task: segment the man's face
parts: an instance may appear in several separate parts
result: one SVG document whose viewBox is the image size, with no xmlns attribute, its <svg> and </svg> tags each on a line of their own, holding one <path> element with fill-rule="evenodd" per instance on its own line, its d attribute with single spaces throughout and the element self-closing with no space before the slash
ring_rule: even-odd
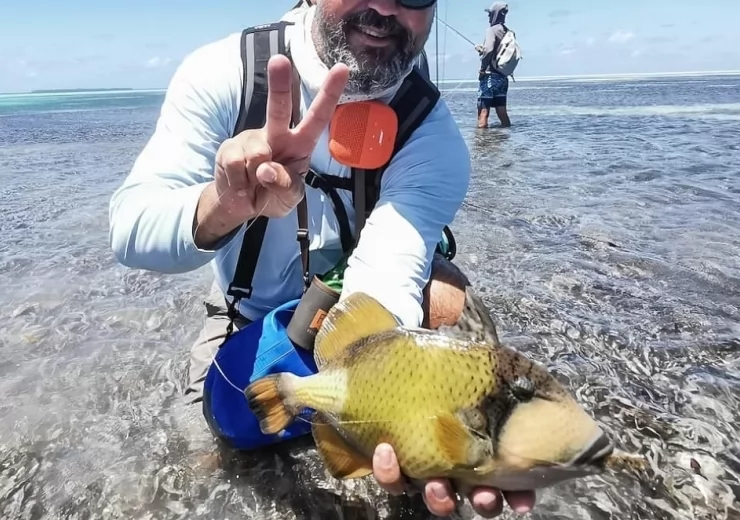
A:
<svg viewBox="0 0 740 520">
<path fill-rule="evenodd" d="M 319 57 L 329 68 L 340 61 L 350 68 L 350 76 L 346 89 L 348 94 L 375 94 L 393 85 L 412 67 L 413 62 L 422 50 L 428 38 L 434 14 L 434 6 L 421 10 L 412 10 L 401 7 L 396 0 L 318 0 L 313 35 Z"/>
</svg>

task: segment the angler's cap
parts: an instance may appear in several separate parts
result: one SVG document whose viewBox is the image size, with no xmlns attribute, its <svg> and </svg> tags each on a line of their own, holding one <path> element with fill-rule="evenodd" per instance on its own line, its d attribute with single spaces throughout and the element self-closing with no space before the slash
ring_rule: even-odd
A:
<svg viewBox="0 0 740 520">
<path fill-rule="evenodd" d="M 498 11 L 508 11 L 508 4 L 503 2 L 495 2 L 488 8 L 484 9 L 485 12 L 490 14 L 491 13 Z"/>
</svg>

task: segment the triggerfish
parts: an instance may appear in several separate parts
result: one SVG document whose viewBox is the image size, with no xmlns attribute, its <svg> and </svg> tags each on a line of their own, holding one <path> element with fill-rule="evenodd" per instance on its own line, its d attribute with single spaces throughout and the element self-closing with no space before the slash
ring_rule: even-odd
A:
<svg viewBox="0 0 740 520">
<path fill-rule="evenodd" d="M 402 473 L 413 480 L 449 477 L 458 490 L 484 485 L 506 490 L 540 489 L 568 479 L 600 473 L 608 466 L 620 466 L 614 445 L 599 425 L 546 369 L 516 351 L 498 344 L 452 338 L 431 330 L 403 328 L 381 304 L 366 294 L 356 292 L 338 303 L 329 311 L 316 337 L 314 355 L 319 372 L 305 378 L 288 373 L 267 376 L 250 384 L 244 392 L 264 434 L 277 434 L 306 409 L 312 410 L 312 434 L 328 472 L 337 479 L 357 478 L 372 474 L 372 455 L 378 443 L 387 442 L 394 448 Z"/>
</svg>

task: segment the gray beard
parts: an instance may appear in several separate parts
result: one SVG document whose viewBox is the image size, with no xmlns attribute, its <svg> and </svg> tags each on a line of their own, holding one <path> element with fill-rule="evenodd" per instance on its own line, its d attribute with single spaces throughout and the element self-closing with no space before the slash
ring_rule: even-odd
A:
<svg viewBox="0 0 740 520">
<path fill-rule="evenodd" d="M 318 4 L 312 32 L 318 56 L 326 66 L 330 68 L 338 63 L 343 63 L 349 67 L 349 78 L 345 88 L 345 93 L 349 95 L 380 95 L 387 90 L 397 85 L 412 69 L 416 58 L 419 53 L 413 47 L 413 42 L 409 41 L 400 49 L 392 54 L 390 60 L 383 59 L 382 52 L 375 53 L 370 50 L 358 56 L 352 51 L 346 38 L 345 25 L 341 20 L 336 20 L 326 15 L 321 8 L 322 4 Z"/>
</svg>

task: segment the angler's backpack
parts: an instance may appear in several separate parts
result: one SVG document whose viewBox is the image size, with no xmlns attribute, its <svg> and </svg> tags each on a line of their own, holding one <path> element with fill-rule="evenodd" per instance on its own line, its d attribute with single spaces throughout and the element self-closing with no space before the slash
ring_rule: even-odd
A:
<svg viewBox="0 0 740 520">
<path fill-rule="evenodd" d="M 505 28 L 506 32 L 499 45 L 497 56 L 496 54 L 494 65 L 497 71 L 504 75 L 508 76 L 512 75 L 522 57 L 520 48 L 516 40 L 515 32 Z"/>
</svg>

